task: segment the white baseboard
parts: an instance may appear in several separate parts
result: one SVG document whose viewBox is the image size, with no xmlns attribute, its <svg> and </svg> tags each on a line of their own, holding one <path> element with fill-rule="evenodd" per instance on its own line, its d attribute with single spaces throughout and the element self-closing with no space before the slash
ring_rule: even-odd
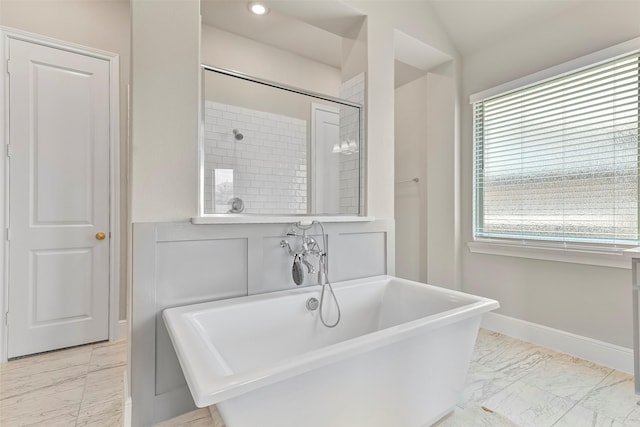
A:
<svg viewBox="0 0 640 427">
<path fill-rule="evenodd" d="M 119 320 L 118 322 L 116 335 L 115 340 L 124 339 L 128 338 L 127 337 L 127 320 Z"/>
<path fill-rule="evenodd" d="M 487 313 L 483 316 L 482 327 L 516 338 L 587 360 L 628 373 L 633 373 L 634 358 L 632 349 L 597 340 L 522 320 L 495 313 Z"/>
</svg>

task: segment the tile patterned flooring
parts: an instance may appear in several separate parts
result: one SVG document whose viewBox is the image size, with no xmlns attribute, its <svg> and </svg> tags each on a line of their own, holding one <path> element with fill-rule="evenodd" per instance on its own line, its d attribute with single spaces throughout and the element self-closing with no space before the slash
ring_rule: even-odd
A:
<svg viewBox="0 0 640 427">
<path fill-rule="evenodd" d="M 567 427 L 596 426 L 640 426 L 640 407 L 637 403 L 640 397 L 634 394 L 633 376 L 619 371 L 490 331 L 480 330 L 473 355 L 465 387 L 457 408 L 451 416 L 441 421 L 438 426 L 447 427 L 478 426 Z M 478 407 L 492 410 L 482 419 L 474 418 Z"/>
<path fill-rule="evenodd" d="M 632 376 L 609 368 L 481 328 L 477 339 L 465 387 L 459 402 L 453 413 L 437 423 L 436 427 L 576 427 L 589 426 L 640 427 L 640 396 L 635 396 Z M 206 409 L 201 409 L 164 422 L 158 426 L 165 427 L 190 426 L 207 427 L 225 427 L 215 411 L 212 418 Z"/>
<path fill-rule="evenodd" d="M 459 402 L 453 413 L 437 423 L 437 427 L 525 427 L 640 426 L 640 397 L 633 394 L 633 376 L 612 369 L 486 330 L 480 330 L 473 355 L 466 385 Z M 0 365 L 0 426 L 122 426 L 122 393 L 126 354 L 126 341 L 117 341 L 112 343 L 103 343 L 54 352 L 16 360 Z M 155 427 L 225 427 L 215 409 L 211 415 L 207 409 L 200 409 L 159 424 Z"/>
<path fill-rule="evenodd" d="M 93 344 L 13 360 L 0 365 L 0 427 L 25 426 L 122 426 L 123 375 L 126 368 L 126 357 L 127 349 L 126 340 Z"/>
</svg>

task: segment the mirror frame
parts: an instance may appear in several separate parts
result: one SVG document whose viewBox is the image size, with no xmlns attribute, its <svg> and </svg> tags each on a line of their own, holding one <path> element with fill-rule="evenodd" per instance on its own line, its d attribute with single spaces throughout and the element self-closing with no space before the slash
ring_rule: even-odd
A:
<svg viewBox="0 0 640 427">
<path fill-rule="evenodd" d="M 198 148 L 198 218 L 259 217 L 321 217 L 325 218 L 340 217 L 347 217 L 360 218 L 366 216 L 365 184 L 366 180 L 365 160 L 366 147 L 364 135 L 365 123 L 364 109 L 362 104 L 331 96 L 322 94 L 248 75 L 244 73 L 224 68 L 201 64 L 200 86 L 201 98 L 199 105 Z M 299 214 L 290 214 L 286 213 L 276 214 L 244 213 L 237 214 L 231 213 L 205 213 L 204 188 L 204 134 L 205 110 L 204 106 L 206 93 L 204 85 L 206 72 L 214 72 L 298 94 L 307 96 L 351 107 L 358 108 L 359 119 L 358 138 L 359 143 L 358 160 L 359 164 L 358 171 L 358 191 L 359 205 L 357 214 L 319 214 L 315 213 Z"/>
</svg>

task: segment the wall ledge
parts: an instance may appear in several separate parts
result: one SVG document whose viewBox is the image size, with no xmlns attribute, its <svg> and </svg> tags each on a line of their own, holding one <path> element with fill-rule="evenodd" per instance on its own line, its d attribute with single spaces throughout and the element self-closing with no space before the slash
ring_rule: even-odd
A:
<svg viewBox="0 0 640 427">
<path fill-rule="evenodd" d="M 313 221 L 318 221 L 324 223 L 353 222 L 371 222 L 376 219 L 371 216 L 309 216 L 305 215 L 293 216 L 276 216 L 244 214 L 213 214 L 191 218 L 192 224 L 266 224 L 289 223 L 301 222 L 304 223 L 310 223 Z"/>
<path fill-rule="evenodd" d="M 628 373 L 633 374 L 634 357 L 632 349 L 564 331 L 495 313 L 486 313 L 483 317 L 481 327 L 548 348 Z"/>
<path fill-rule="evenodd" d="M 631 260 L 623 252 L 623 248 L 613 248 L 584 246 L 564 244 L 551 244 L 537 243 L 509 242 L 486 240 L 477 240 L 467 243 L 470 252 L 475 253 L 533 259 L 581 264 L 615 268 L 631 269 Z"/>
</svg>

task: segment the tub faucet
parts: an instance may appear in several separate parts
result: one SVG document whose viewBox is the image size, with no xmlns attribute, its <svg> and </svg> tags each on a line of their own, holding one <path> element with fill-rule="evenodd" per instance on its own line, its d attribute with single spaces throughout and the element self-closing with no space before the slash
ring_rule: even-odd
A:
<svg viewBox="0 0 640 427">
<path fill-rule="evenodd" d="M 308 273 L 312 274 L 315 273 L 315 269 L 313 265 L 311 263 L 307 261 L 306 257 L 307 256 L 303 254 L 301 258 L 301 262 L 307 267 Z"/>
<path fill-rule="evenodd" d="M 294 223 L 286 234 L 287 239 L 290 237 L 295 239 L 290 244 L 290 239 L 280 241 L 280 247 L 284 248 L 288 255 L 293 257 L 292 276 L 295 284 L 299 286 L 305 281 L 305 274 L 314 274 L 318 271 L 318 284 L 325 284 L 326 266 L 325 260 L 326 256 L 324 245 L 322 247 L 314 237 L 307 235 L 307 230 L 314 225 L 303 225 L 299 223 Z M 317 257 L 318 270 L 313 263 Z M 323 228 L 323 241 L 326 241 L 326 239 Z"/>
<path fill-rule="evenodd" d="M 307 259 L 308 255 L 317 257 L 318 265 L 317 284 L 321 286 L 320 300 L 316 299 L 314 304 L 315 308 L 311 308 L 308 301 L 307 306 L 310 310 L 318 309 L 318 316 L 322 324 L 329 328 L 335 327 L 339 324 L 341 316 L 339 304 L 328 277 L 327 258 L 328 254 L 327 235 L 321 222 L 315 220 L 309 223 L 298 222 L 291 225 L 286 235 L 288 237 L 294 237 L 300 241 L 300 248 L 293 249 L 288 240 L 280 240 L 280 246 L 286 249 L 289 255 L 293 257 L 292 274 L 293 282 L 298 286 L 302 285 L 305 281 L 305 275 L 315 273 L 315 268 Z M 335 319 L 331 322 L 326 319 L 323 304 L 333 300 L 337 314 Z M 315 225 L 318 225 L 322 232 L 322 246 L 319 245 L 315 238 L 307 235 L 307 231 Z M 302 266 L 302 265 L 307 266 L 307 274 Z M 297 233 L 301 231 L 302 235 Z"/>
<path fill-rule="evenodd" d="M 306 264 L 312 273 L 313 271 L 309 264 L 306 260 L 306 256 L 311 255 L 318 257 L 324 254 L 317 241 L 312 237 L 305 234 L 301 235 L 301 246 L 299 250 L 294 250 L 288 240 L 284 240 L 284 239 L 280 241 L 280 247 L 285 248 L 290 256 L 294 256 L 299 255 L 303 258 L 302 262 Z M 300 237 L 295 234 L 286 234 L 289 236 Z"/>
<path fill-rule="evenodd" d="M 317 256 L 321 256 L 321 251 L 319 246 L 316 240 L 312 237 L 305 234 L 302 238 L 302 248 L 304 253 Z"/>
</svg>

